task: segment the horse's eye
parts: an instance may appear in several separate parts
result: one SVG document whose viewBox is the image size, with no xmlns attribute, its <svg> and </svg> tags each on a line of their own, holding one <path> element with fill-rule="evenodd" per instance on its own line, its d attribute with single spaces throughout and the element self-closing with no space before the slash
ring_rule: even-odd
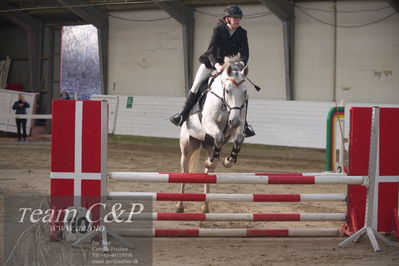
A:
<svg viewBox="0 0 399 266">
<path fill-rule="evenodd" d="M 230 92 L 230 90 L 227 89 L 226 92 L 228 95 Z"/>
</svg>

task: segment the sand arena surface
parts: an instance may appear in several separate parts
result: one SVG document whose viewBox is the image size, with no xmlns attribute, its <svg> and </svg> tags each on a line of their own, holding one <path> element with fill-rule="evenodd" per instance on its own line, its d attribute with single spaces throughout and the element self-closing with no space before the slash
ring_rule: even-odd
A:
<svg viewBox="0 0 399 266">
<path fill-rule="evenodd" d="M 339 248 L 338 243 L 342 241 L 343 237 L 333 238 L 159 238 L 154 240 L 153 255 L 154 265 L 360 265 L 399 265 L 399 245 L 397 241 L 392 248 L 381 243 L 382 252 L 373 253 L 370 243 L 365 239 L 357 244 L 352 244 L 345 248 Z M 8 139 L 0 139 L 1 156 L 0 165 L 0 195 L 32 194 L 49 195 L 50 145 L 48 140 L 29 141 L 25 143 L 17 143 Z M 179 172 L 180 153 L 177 141 L 141 138 L 118 140 L 114 136 L 109 144 L 108 169 L 112 171 Z M 324 151 L 316 150 L 244 145 L 241 150 L 237 166 L 227 170 L 218 164 L 217 172 L 324 172 Z M 345 204 L 341 202 L 268 203 L 211 202 L 211 212 L 262 213 L 288 213 L 345 212 Z M 165 228 L 191 228 L 195 227 L 210 228 L 339 228 L 342 222 L 164 222 L 154 222 L 154 227 Z M 228 185 L 211 185 L 211 193 L 261 193 L 265 194 L 294 193 L 346 193 L 346 185 Z M 165 192 L 179 192 L 179 184 L 121 183 L 110 181 L 108 191 Z M 154 211 L 165 212 L 175 212 L 175 202 L 157 202 L 154 207 Z M 201 203 L 187 202 L 185 212 L 200 212 Z M 186 192 L 202 193 L 204 187 L 199 184 L 188 184 Z M 1 261 L 3 261 L 4 231 L 1 225 Z M 225 147 L 221 154 L 225 156 L 230 149 Z M 4 206 L 1 206 L 1 222 L 4 216 Z"/>
</svg>

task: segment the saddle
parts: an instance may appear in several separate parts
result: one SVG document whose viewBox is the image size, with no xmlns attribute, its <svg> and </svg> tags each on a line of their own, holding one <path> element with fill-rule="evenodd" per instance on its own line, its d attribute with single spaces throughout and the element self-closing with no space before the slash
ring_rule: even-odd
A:
<svg viewBox="0 0 399 266">
<path fill-rule="evenodd" d="M 208 80 L 203 81 L 198 90 L 196 95 L 197 101 L 196 103 L 190 111 L 189 115 L 199 114 L 200 122 L 202 119 L 202 117 L 201 112 L 202 112 L 205 101 L 210 88 L 214 80 L 219 74 L 215 73 L 213 73 Z"/>
</svg>

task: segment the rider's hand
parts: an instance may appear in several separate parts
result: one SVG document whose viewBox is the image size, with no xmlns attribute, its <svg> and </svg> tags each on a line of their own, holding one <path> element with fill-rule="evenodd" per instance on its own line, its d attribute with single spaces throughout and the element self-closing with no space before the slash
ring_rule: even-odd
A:
<svg viewBox="0 0 399 266">
<path fill-rule="evenodd" d="M 219 73 L 223 71 L 224 70 L 223 66 L 218 63 L 216 63 L 215 66 L 216 69 Z"/>
</svg>

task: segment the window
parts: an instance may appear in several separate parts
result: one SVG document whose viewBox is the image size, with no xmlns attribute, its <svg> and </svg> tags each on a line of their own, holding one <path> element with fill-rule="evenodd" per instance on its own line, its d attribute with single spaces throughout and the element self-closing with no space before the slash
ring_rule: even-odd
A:
<svg viewBox="0 0 399 266">
<path fill-rule="evenodd" d="M 98 46 L 98 40 L 97 29 L 91 25 L 84 25 L 82 26 L 64 26 L 62 30 L 61 64 L 61 92 L 67 92 L 70 98 L 75 98 L 81 100 L 85 100 L 90 99 L 90 96 L 94 94 L 101 94 L 101 83 Z"/>
</svg>

